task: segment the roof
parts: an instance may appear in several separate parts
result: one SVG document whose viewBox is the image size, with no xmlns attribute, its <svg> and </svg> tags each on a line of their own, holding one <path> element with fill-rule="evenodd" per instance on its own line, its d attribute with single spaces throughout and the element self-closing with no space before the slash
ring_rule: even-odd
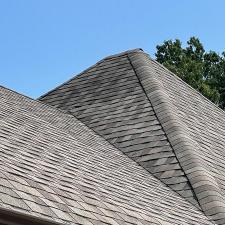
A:
<svg viewBox="0 0 225 225">
<path fill-rule="evenodd" d="M 220 109 L 164 67 L 152 59 L 140 49 L 136 49 L 108 57 L 46 94 L 40 97 L 40 100 L 52 106 L 64 110 L 73 115 L 85 124 L 143 168 L 188 202 L 204 212 L 208 218 L 218 224 L 225 224 L 225 167 L 224 163 L 225 157 L 225 113 Z"/>
<path fill-rule="evenodd" d="M 190 184 L 181 166 L 153 107 L 136 73 L 134 66 L 126 53 L 107 58 L 96 65 L 40 99 L 44 102 L 68 111 L 94 130 L 129 156 L 162 181 L 198 207 L 198 203 Z"/>
<path fill-rule="evenodd" d="M 31 221 L 39 219 L 39 223 L 46 221 L 52 224 L 83 224 L 88 225 L 105 224 L 122 225 L 138 224 L 142 225 L 149 224 L 165 225 L 174 224 L 212 224 L 202 212 L 143 168 L 73 116 L 2 87 L 0 87 L 0 195 L 0 216 L 4 212 L 23 216 Z"/>
</svg>

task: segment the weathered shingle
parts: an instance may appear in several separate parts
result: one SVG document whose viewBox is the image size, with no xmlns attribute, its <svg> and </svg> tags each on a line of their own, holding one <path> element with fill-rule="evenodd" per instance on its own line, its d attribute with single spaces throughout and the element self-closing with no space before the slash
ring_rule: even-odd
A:
<svg viewBox="0 0 225 225">
<path fill-rule="evenodd" d="M 212 224 L 199 209 L 188 202 L 142 168 L 116 148 L 100 137 L 71 115 L 62 112 L 1 87 L 0 92 L 0 186 L 0 209 L 9 210 L 13 212 L 19 212 L 25 215 L 49 220 L 56 223 L 85 224 L 179 224 Z"/>
<path fill-rule="evenodd" d="M 206 215 L 218 224 L 225 224 L 225 168 L 224 164 L 225 156 L 225 116 L 224 112 L 162 66 L 153 60 L 141 50 L 133 50 L 106 58 L 87 70 L 40 98 L 44 102 L 68 112 L 72 114 L 115 146 L 168 186 L 197 207 L 201 208 Z"/>
<path fill-rule="evenodd" d="M 188 197 L 194 205 L 198 207 L 198 203 L 187 178 L 181 168 L 172 148 L 152 106 L 140 82 L 133 65 L 127 53 L 122 55 L 107 58 L 99 63 L 93 68 L 82 73 L 78 76 L 41 98 L 41 100 L 54 106 L 68 111 L 110 142 L 153 174 L 162 181 L 184 197 L 188 194 Z M 162 164 L 159 167 L 157 164 L 159 160 Z M 172 177 L 175 182 L 170 182 Z M 185 189 L 178 188 L 185 186 Z M 180 183 L 184 184 L 181 187 Z M 160 159 L 167 159 L 163 161 Z"/>
</svg>

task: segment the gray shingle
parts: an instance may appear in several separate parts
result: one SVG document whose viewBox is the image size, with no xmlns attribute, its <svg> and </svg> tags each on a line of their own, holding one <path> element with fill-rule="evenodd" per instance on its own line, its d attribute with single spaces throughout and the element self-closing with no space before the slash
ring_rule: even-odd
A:
<svg viewBox="0 0 225 225">
<path fill-rule="evenodd" d="M 83 122 L 88 126 L 122 151 L 145 168 L 149 170 L 152 160 L 175 156 L 166 135 L 156 115 L 151 103 L 146 95 L 127 54 L 123 54 L 118 57 L 107 58 L 96 65 L 95 69 L 90 71 L 86 71 L 53 91 L 47 95 L 43 96 L 41 100 L 58 108 L 62 108 L 67 110 Z M 151 169 L 151 173 L 159 179 L 163 178 L 162 182 L 169 183 L 164 181 L 167 179 L 165 172 L 170 167 L 169 160 L 164 163 L 165 170 L 160 173 Z M 160 147 L 163 148 L 156 154 L 143 155 L 144 151 Z M 177 176 L 179 181 L 180 174 L 175 172 L 177 169 L 183 171 L 175 157 L 174 158 L 175 162 L 179 168 L 174 169 L 173 176 Z M 162 150 L 166 145 L 170 151 L 166 153 Z M 193 201 L 198 206 L 195 196 L 193 195 Z M 64 99 L 59 103 L 53 99 Z M 181 179 L 186 179 L 187 186 L 189 183 L 184 175 Z M 183 192 L 176 191 L 182 195 Z M 135 158 L 131 156 L 135 153 Z M 144 164 L 139 162 L 145 161 Z M 161 134 L 160 138 L 157 134 Z M 117 100 L 115 103 L 112 101 Z M 171 180 L 169 176 L 168 179 Z"/>
<path fill-rule="evenodd" d="M 224 180 L 225 168 L 224 164 L 225 156 L 224 148 L 225 144 L 225 113 L 186 84 L 180 79 L 155 61 L 150 59 L 148 55 L 139 50 L 135 50 L 106 58 L 97 64 L 58 88 L 40 98 L 43 101 L 55 107 L 64 109 L 71 113 L 130 157 L 155 176 L 193 204 L 201 207 L 205 214 L 219 223 L 223 224 L 221 209 L 225 210 L 225 185 Z M 206 198 L 212 210 L 205 210 L 204 202 Z M 213 187 L 213 194 L 207 193 L 209 186 Z M 160 139 L 157 138 L 160 133 Z"/>
<path fill-rule="evenodd" d="M 107 221 L 111 224 L 130 224 L 135 221 L 139 224 L 157 224 L 166 222 L 170 224 L 199 224 L 198 221 L 202 220 L 202 224 L 211 224 L 202 212 L 150 174 L 140 166 L 126 156 L 71 115 L 62 112 L 46 105 L 17 94 L 4 88 L 0 88 L 0 111 L 2 115 L 0 119 L 0 148 L 6 157 L 0 157 L 0 175 L 9 182 L 5 184 L 20 197 L 16 198 L 6 194 L 0 195 L 1 207 L 9 208 L 13 211 L 23 210 L 28 215 L 35 215 L 43 219 L 48 219 L 62 223 L 81 224 L 103 224 Z M 30 162 L 26 164 L 27 169 L 22 173 L 20 169 L 25 161 L 24 155 L 33 155 L 25 158 Z M 101 209 L 114 212 L 109 215 L 103 215 Z M 124 218 L 119 219 L 117 213 L 124 213 Z M 1 131 L 9 133 L 5 137 Z M 170 212 L 173 208 L 176 214 Z"/>
</svg>

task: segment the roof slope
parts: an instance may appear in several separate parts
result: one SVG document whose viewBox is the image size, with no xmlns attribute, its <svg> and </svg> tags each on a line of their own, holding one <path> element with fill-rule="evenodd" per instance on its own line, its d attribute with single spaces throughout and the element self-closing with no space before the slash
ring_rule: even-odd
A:
<svg viewBox="0 0 225 225">
<path fill-rule="evenodd" d="M 225 113 L 158 63 L 152 60 L 142 50 L 135 50 L 108 57 L 69 81 L 43 96 L 39 98 L 52 106 L 66 110 L 74 115 L 114 145 L 167 185 L 196 206 L 200 206 L 204 213 L 218 224 L 225 224 L 225 168 L 224 164 L 225 156 Z"/>
<path fill-rule="evenodd" d="M 41 98 L 41 100 L 61 109 L 68 111 L 79 119 L 129 156 L 162 181 L 198 207 L 198 203 L 190 184 L 180 165 L 174 152 L 151 104 L 136 74 L 127 54 L 122 54 L 118 56 L 109 57 L 99 63 L 45 96 Z"/>
<path fill-rule="evenodd" d="M 94 225 L 99 224 L 138 224 L 142 225 L 149 224 L 211 224 L 202 212 L 177 194 L 102 138 L 97 135 L 74 117 L 1 87 L 0 88 L 0 209 L 0 213 L 4 210 L 22 214 L 58 223 Z"/>
</svg>

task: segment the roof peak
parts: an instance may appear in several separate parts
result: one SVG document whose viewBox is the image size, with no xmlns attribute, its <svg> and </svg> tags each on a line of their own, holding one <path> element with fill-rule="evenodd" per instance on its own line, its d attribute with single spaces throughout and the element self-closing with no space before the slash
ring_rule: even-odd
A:
<svg viewBox="0 0 225 225">
<path fill-rule="evenodd" d="M 107 59 L 114 58 L 116 57 L 125 55 L 131 53 L 140 53 L 140 52 L 144 53 L 144 50 L 141 48 L 134 48 L 136 49 L 132 49 L 128 50 L 118 53 L 107 56 L 103 58 L 100 62 Z"/>
<path fill-rule="evenodd" d="M 85 73 L 93 68 L 94 68 L 106 60 L 108 60 L 114 58 L 119 57 L 130 54 L 135 53 L 142 53 L 146 54 L 142 48 L 134 48 L 136 49 L 132 49 L 128 50 L 118 53 L 107 56 L 104 58 L 98 61 L 94 64 L 90 66 L 86 69 L 75 75 L 74 75 L 68 80 L 52 89 L 52 90 L 49 91 L 37 98 L 37 100 L 39 100 L 45 96 L 49 94 L 59 88 L 65 84 L 69 82 L 80 75 L 84 73 Z"/>
</svg>

